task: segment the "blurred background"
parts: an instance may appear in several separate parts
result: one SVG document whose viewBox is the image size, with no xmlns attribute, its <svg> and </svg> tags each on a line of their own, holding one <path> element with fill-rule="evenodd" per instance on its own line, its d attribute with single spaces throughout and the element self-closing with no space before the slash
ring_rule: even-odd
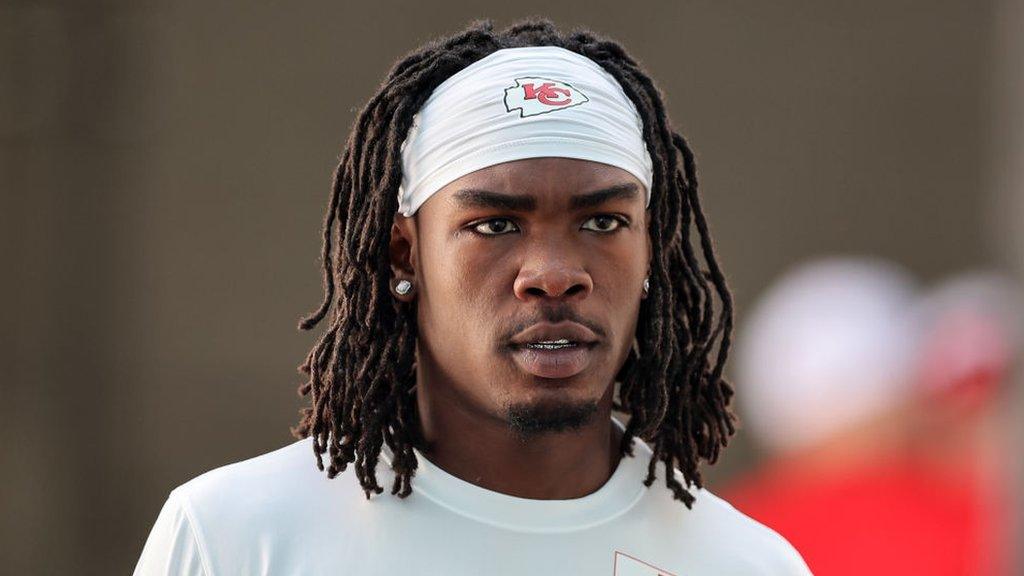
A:
<svg viewBox="0 0 1024 576">
<path fill-rule="evenodd" d="M 644 65 L 667 97 L 670 118 L 696 151 L 704 205 L 736 303 L 737 337 L 729 368 L 744 425 L 717 464 L 706 468 L 707 487 L 791 539 L 817 576 L 858 572 L 918 574 L 1020 574 L 1021 401 L 1019 311 L 1024 252 L 1024 2 L 1010 0 L 814 2 L 605 2 L 261 3 L 120 1 L 84 2 L 6 1 L 0 7 L 0 229 L 4 235 L 3 329 L 0 344 L 0 539 L 5 572 L 13 574 L 129 574 L 168 491 L 204 471 L 283 446 L 298 415 L 297 368 L 319 333 L 298 332 L 296 321 L 321 303 L 320 230 L 333 170 L 353 119 L 396 59 L 429 39 L 459 30 L 473 18 L 490 17 L 498 28 L 526 15 L 547 15 L 562 27 L 584 25 L 617 39 Z"/>
</svg>

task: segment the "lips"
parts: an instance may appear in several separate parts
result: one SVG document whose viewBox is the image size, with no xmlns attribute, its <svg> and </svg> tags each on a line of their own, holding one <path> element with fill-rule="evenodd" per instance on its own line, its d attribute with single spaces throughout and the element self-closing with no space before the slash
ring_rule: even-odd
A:
<svg viewBox="0 0 1024 576">
<path fill-rule="evenodd" d="M 531 343 L 544 342 L 551 342 L 564 339 L 582 346 L 588 346 L 597 342 L 598 338 L 594 332 L 582 325 L 574 322 L 563 322 L 559 323 L 541 323 L 535 324 L 514 336 L 510 343 L 513 348 L 519 349 Z"/>
<path fill-rule="evenodd" d="M 578 344 L 570 347 L 558 349 L 541 349 L 526 347 L 514 348 L 511 353 L 514 361 L 522 370 L 539 378 L 568 378 L 580 373 L 590 364 L 593 357 L 595 344 L 584 345 Z"/>
<path fill-rule="evenodd" d="M 524 371 L 541 378 L 568 378 L 581 372 L 591 363 L 598 340 L 593 331 L 577 323 L 571 322 L 565 322 L 557 324 L 543 323 L 536 324 L 514 336 L 510 343 L 512 357 L 516 364 Z"/>
</svg>

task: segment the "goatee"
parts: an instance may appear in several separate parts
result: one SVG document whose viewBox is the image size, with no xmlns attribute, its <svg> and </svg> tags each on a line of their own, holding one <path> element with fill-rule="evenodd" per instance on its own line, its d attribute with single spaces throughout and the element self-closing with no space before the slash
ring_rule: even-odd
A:
<svg viewBox="0 0 1024 576">
<path fill-rule="evenodd" d="M 565 401 L 553 402 L 513 404 L 507 408 L 506 415 L 509 426 L 522 441 L 541 434 L 560 432 L 579 429 L 593 418 L 598 408 L 598 401 L 572 402 Z"/>
</svg>

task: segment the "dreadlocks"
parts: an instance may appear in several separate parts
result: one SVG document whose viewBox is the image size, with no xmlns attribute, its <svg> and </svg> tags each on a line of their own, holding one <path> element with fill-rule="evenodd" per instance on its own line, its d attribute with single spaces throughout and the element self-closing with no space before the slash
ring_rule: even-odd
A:
<svg viewBox="0 0 1024 576">
<path fill-rule="evenodd" d="M 332 302 L 337 303 L 329 326 L 298 369 L 309 378 L 299 388 L 299 396 L 310 396 L 310 406 L 301 410 L 301 421 L 291 432 L 298 438 L 311 437 L 318 468 L 324 470 L 323 453 L 329 453 L 328 477 L 333 478 L 351 463 L 367 497 L 382 492 L 375 473 L 383 442 L 392 450 L 395 478 L 391 492 L 403 498 L 410 494 L 417 463 L 413 448 L 423 446 L 415 392 L 415 346 L 417 334 L 415 306 L 392 299 L 389 290 L 389 230 L 398 207 L 397 190 L 402 178 L 400 147 L 418 110 L 441 82 L 479 59 L 503 48 L 549 45 L 559 46 L 590 58 L 615 77 L 643 117 L 643 136 L 654 161 L 649 233 L 653 250 L 648 297 L 641 301 L 635 346 L 615 379 L 620 386 L 614 408 L 631 415 L 620 444 L 621 455 L 631 455 L 634 436 L 649 443 L 653 451 L 644 485 L 654 483 L 656 464 L 664 463 L 666 485 L 689 509 L 694 500 L 672 470 L 677 467 L 688 485 L 704 486 L 698 466 L 701 458 L 713 464 L 735 430 L 735 415 L 728 409 L 733 387 L 722 377 L 732 333 L 732 299 L 715 258 L 708 226 L 699 204 L 694 156 L 683 137 L 672 130 L 659 89 L 620 45 L 581 27 L 564 34 L 547 18 L 528 18 L 495 33 L 491 20 L 476 20 L 460 33 L 431 42 L 397 61 L 375 95 L 359 113 L 336 170 L 324 224 L 322 256 L 325 296 L 318 310 L 300 321 L 299 330 L 309 330 L 325 317 Z M 700 243 L 695 248 L 690 241 L 694 225 Z M 721 302 L 717 315 L 713 301 L 716 293 Z"/>
</svg>

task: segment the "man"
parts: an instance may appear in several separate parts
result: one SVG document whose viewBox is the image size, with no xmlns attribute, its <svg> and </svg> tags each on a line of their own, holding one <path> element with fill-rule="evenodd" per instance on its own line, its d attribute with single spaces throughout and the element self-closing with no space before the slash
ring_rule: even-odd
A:
<svg viewBox="0 0 1024 576">
<path fill-rule="evenodd" d="M 620 46 L 583 30 L 564 35 L 547 19 L 531 19 L 496 33 L 488 20 L 422 48 L 399 61 L 358 118 L 341 159 L 325 220 L 323 259 L 326 296 L 319 310 L 299 325 L 309 330 L 335 305 L 330 326 L 299 369 L 310 378 L 299 390 L 312 399 L 294 433 L 303 440 L 267 454 L 209 472 L 173 490 L 144 548 L 135 574 L 532 574 L 627 575 L 810 574 L 799 555 L 784 539 L 702 488 L 699 461 L 714 462 L 736 427 L 728 405 L 733 389 L 722 377 L 732 324 L 730 297 L 699 206 L 694 159 L 684 139 L 671 129 L 657 88 Z M 625 423 L 612 417 L 613 408 L 630 415 Z M 690 246 L 694 226 L 700 245 Z"/>
</svg>

